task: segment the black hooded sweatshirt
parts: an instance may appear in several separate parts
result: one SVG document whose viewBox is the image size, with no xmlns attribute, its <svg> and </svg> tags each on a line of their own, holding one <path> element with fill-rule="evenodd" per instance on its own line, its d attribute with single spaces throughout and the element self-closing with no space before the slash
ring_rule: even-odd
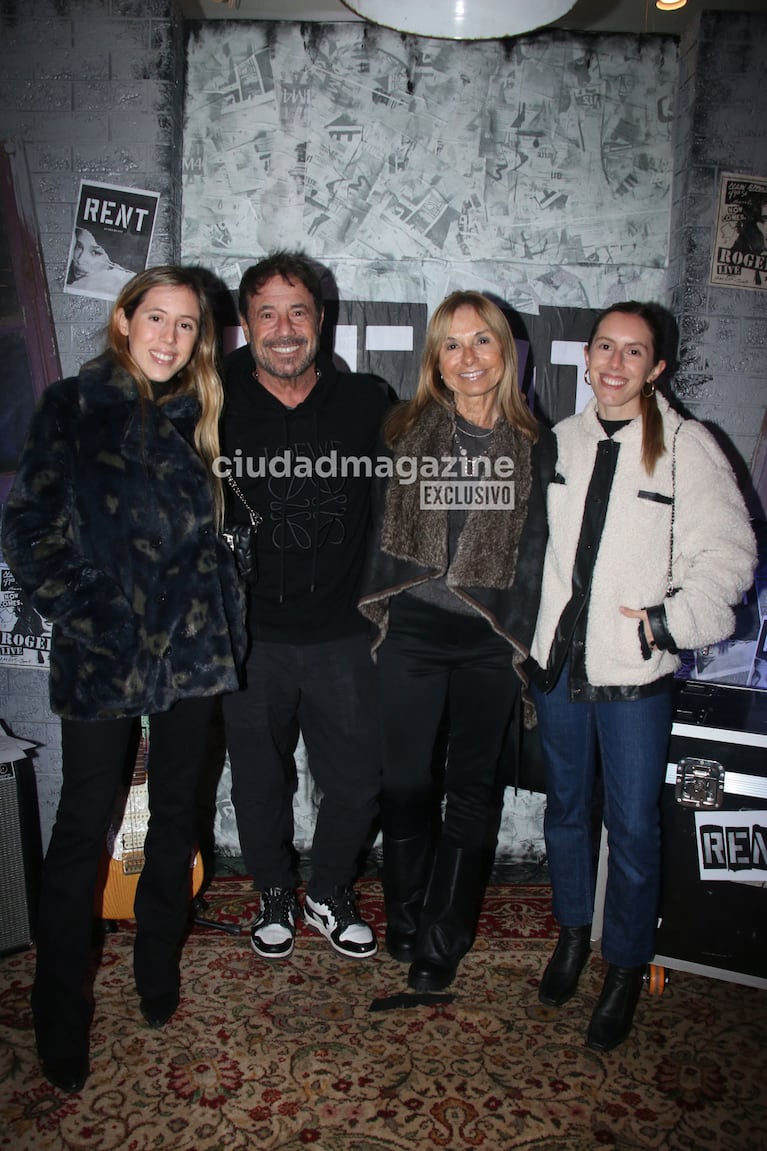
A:
<svg viewBox="0 0 767 1151">
<path fill-rule="evenodd" d="M 230 460 L 232 473 L 251 507 L 264 518 L 257 535 L 258 579 L 249 586 L 249 631 L 252 638 L 271 642 L 310 643 L 342 638 L 366 630 L 367 624 L 357 609 L 361 573 L 367 539 L 371 481 L 364 462 L 375 468 L 378 435 L 389 400 L 385 383 L 370 375 L 339 372 L 327 355 L 317 356 L 318 381 L 306 399 L 294 409 L 286 407 L 256 380 L 251 349 L 246 345 L 231 353 L 224 362 L 225 402 L 221 432 L 221 454 Z M 248 523 L 248 512 L 238 498 L 227 491 L 227 520 Z M 361 457 L 360 467 L 343 462 Z"/>
</svg>

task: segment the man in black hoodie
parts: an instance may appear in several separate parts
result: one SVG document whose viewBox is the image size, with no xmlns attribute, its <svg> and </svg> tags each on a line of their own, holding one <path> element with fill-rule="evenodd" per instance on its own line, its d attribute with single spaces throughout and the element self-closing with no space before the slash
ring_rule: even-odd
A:
<svg viewBox="0 0 767 1151">
<path fill-rule="evenodd" d="M 389 401 L 385 384 L 371 376 L 341 372 L 318 350 L 323 307 L 319 277 L 303 255 L 279 251 L 245 271 L 239 290 L 240 321 L 248 344 L 226 357 L 222 453 L 248 505 L 263 518 L 257 535 L 258 577 L 248 588 L 248 627 L 251 643 L 245 690 L 224 698 L 224 714 L 232 777 L 232 793 L 244 861 L 262 899 L 251 933 L 252 947 L 263 958 L 285 958 L 293 952 L 297 907 L 293 841 L 293 753 L 301 731 L 312 776 L 321 791 L 303 917 L 343 955 L 362 958 L 376 953 L 375 935 L 359 914 L 353 889 L 357 861 L 377 812 L 380 770 L 374 673 L 365 623 L 356 606 L 368 526 L 370 481 L 364 466 L 346 467 L 351 456 L 374 464 L 378 432 Z M 248 509 L 230 490 L 230 520 L 248 523 Z"/>
</svg>

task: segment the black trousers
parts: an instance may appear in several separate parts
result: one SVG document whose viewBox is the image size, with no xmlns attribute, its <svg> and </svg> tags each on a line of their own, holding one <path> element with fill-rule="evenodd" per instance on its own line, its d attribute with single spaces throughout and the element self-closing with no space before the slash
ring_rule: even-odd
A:
<svg viewBox="0 0 767 1151">
<path fill-rule="evenodd" d="M 36 938 L 37 958 L 32 1004 L 39 1053 L 43 1059 L 65 1058 L 86 1053 L 92 1005 L 89 971 L 92 954 L 95 892 L 99 865 L 137 721 L 129 718 L 90 722 L 62 720 L 62 788 L 57 815 L 43 869 Z M 148 778 L 150 817 L 144 847 L 145 861 L 136 892 L 134 968 L 138 995 L 149 998 L 171 992 L 179 987 L 179 954 L 189 916 L 189 870 L 196 829 L 198 780 L 205 753 L 214 699 L 203 698 L 181 701 L 167 712 L 150 715 Z"/>
<path fill-rule="evenodd" d="M 378 653 L 383 759 L 381 818 L 383 835 L 402 840 L 421 834 L 430 819 L 434 790 L 434 750 L 447 706 L 447 757 L 444 776 L 445 799 L 442 834 L 469 850 L 484 847 L 494 798 L 497 806 L 497 772 L 500 753 L 521 683 L 513 669 L 511 644 L 496 634 L 484 618 L 449 612 L 406 595 L 391 598 L 389 632 Z"/>
<path fill-rule="evenodd" d="M 296 644 L 254 641 L 247 665 L 247 687 L 223 698 L 226 738 L 232 773 L 232 797 L 244 861 L 258 891 L 271 887 L 291 888 L 296 884 L 293 804 L 296 782 L 293 756 L 300 732 L 306 746 L 309 770 L 321 793 L 311 848 L 311 872 L 306 891 L 316 899 L 354 881 L 360 856 L 377 815 L 380 780 L 380 753 L 377 724 L 376 675 L 366 635 L 361 634 L 327 642 Z"/>
</svg>

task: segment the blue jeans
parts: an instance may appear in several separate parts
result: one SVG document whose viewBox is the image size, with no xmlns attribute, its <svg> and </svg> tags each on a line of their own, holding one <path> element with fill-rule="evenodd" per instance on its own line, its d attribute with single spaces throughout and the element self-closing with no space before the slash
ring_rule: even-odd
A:
<svg viewBox="0 0 767 1151">
<path fill-rule="evenodd" d="M 595 880 L 592 804 L 598 748 L 600 752 L 604 795 L 603 821 L 608 835 L 609 863 L 605 898 L 602 955 L 610 963 L 623 967 L 641 966 L 653 957 L 660 877 L 660 797 L 665 774 L 672 715 L 672 699 L 670 690 L 632 701 L 572 702 L 568 699 L 567 666 L 549 695 L 533 689 L 546 771 L 547 799 L 544 826 L 555 918 L 562 926 L 579 926 L 592 923 Z"/>
</svg>

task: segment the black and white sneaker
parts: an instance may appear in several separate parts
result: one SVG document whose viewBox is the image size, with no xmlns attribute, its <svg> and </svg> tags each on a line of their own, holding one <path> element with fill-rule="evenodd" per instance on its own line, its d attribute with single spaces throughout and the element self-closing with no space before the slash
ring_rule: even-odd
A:
<svg viewBox="0 0 767 1151">
<path fill-rule="evenodd" d="M 307 925 L 325 936 L 336 951 L 345 956 L 356 958 L 366 958 L 375 954 L 377 949 L 376 939 L 370 926 L 362 920 L 358 909 L 354 892 L 351 887 L 335 888 L 332 895 L 322 899 L 313 899 L 307 895 L 304 904 L 304 917 Z"/>
<path fill-rule="evenodd" d="M 294 948 L 298 907 L 294 889 L 274 888 L 265 889 L 261 895 L 261 903 L 259 913 L 251 928 L 251 944 L 255 952 L 260 956 L 267 959 L 282 959 L 290 956 Z"/>
</svg>

